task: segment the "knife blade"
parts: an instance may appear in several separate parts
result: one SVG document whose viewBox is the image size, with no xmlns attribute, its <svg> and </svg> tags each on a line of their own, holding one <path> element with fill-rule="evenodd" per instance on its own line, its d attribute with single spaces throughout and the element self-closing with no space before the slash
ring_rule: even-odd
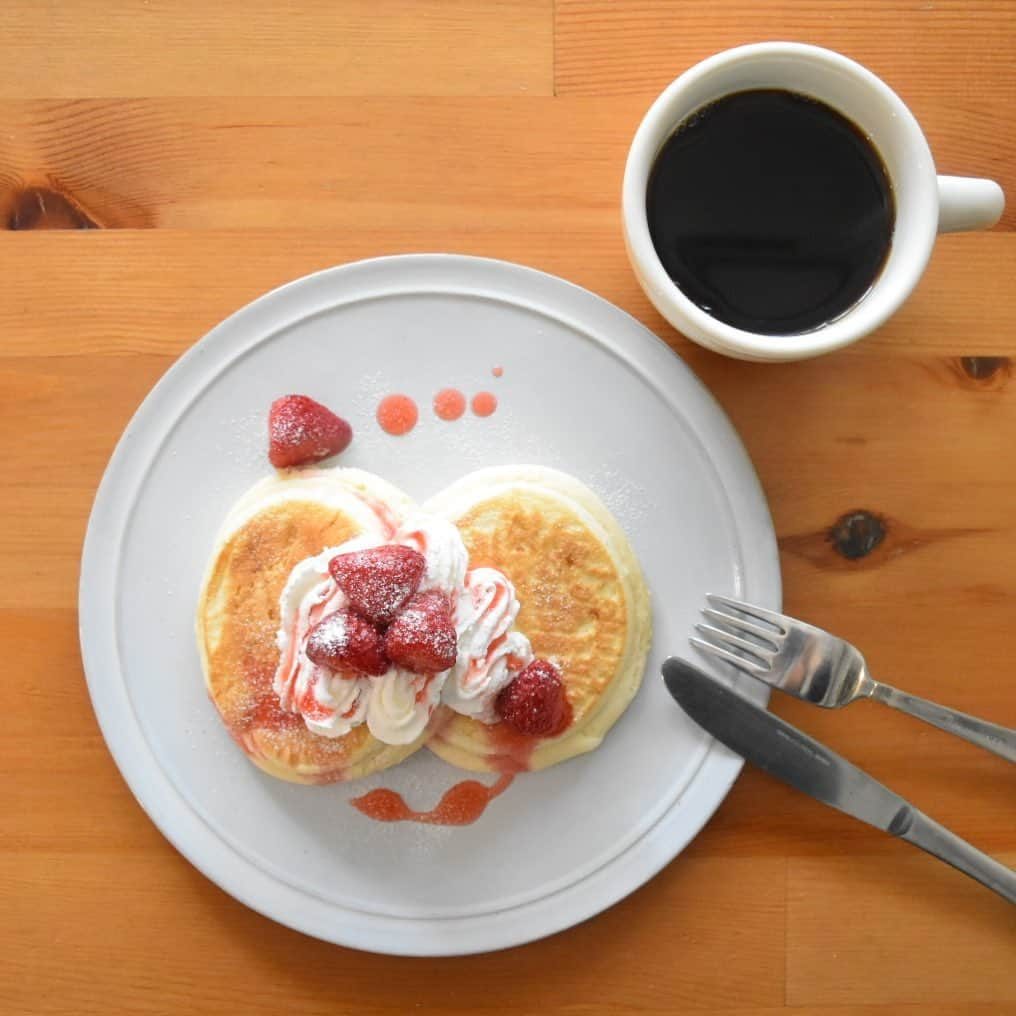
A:
<svg viewBox="0 0 1016 1016">
<path fill-rule="evenodd" d="M 708 673 L 678 658 L 666 659 L 662 668 L 665 685 L 675 700 L 697 724 L 745 760 L 799 790 L 836 809 L 923 849 L 987 886 L 1012 903 L 1016 903 L 1016 873 L 970 845 L 859 768 L 803 732 L 744 698 Z"/>
</svg>

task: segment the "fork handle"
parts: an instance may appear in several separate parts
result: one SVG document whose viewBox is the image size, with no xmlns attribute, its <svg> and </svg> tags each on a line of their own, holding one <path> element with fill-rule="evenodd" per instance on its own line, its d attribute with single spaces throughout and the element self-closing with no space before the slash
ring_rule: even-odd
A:
<svg viewBox="0 0 1016 1016">
<path fill-rule="evenodd" d="M 906 811 L 901 829 L 890 827 L 890 832 L 938 858 L 996 892 L 1011 903 L 1016 903 L 1016 873 L 971 845 L 919 810 L 911 806 Z"/>
<path fill-rule="evenodd" d="M 904 692 L 886 684 L 875 683 L 870 697 L 893 708 L 908 714 L 992 752 L 1012 762 L 1016 762 L 1016 730 L 991 723 Z"/>
</svg>

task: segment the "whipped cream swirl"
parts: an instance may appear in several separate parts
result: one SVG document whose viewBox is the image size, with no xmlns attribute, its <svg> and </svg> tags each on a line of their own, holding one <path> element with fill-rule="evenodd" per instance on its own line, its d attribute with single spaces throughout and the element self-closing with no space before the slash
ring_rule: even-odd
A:
<svg viewBox="0 0 1016 1016">
<path fill-rule="evenodd" d="M 414 549 L 425 557 L 426 568 L 419 587 L 420 592 L 436 589 L 443 591 L 454 601 L 463 582 L 468 564 L 468 554 L 457 527 L 446 519 L 418 511 L 412 515 L 401 525 L 392 538 L 393 543 Z"/>
<path fill-rule="evenodd" d="M 494 568 L 480 568 L 467 572 L 468 554 L 456 526 L 440 517 L 421 512 L 408 517 L 388 540 L 374 536 L 360 536 L 296 564 L 280 596 L 280 625 L 276 636 L 280 657 L 273 684 L 283 709 L 300 714 L 310 732 L 335 739 L 365 722 L 374 737 L 387 744 L 408 744 L 420 737 L 438 703 L 443 700 L 451 709 L 489 724 L 498 721 L 493 706 L 498 693 L 533 657 L 529 640 L 511 628 L 520 607 L 510 580 Z M 427 565 L 418 591 L 437 589 L 445 593 L 452 604 L 458 642 L 458 656 L 452 668 L 438 674 L 422 675 L 394 666 L 381 676 L 344 677 L 308 659 L 305 649 L 308 632 L 326 616 L 349 605 L 347 598 L 329 573 L 328 563 L 337 555 L 380 546 L 388 543 L 410 547 L 423 555 Z"/>
<path fill-rule="evenodd" d="M 437 702 L 441 688 L 440 675 L 420 675 L 392 666 L 382 677 L 343 677 L 309 660 L 305 650 L 307 634 L 323 617 L 347 606 L 348 600 L 329 573 L 328 564 L 334 556 L 380 545 L 377 539 L 357 538 L 296 564 L 280 597 L 280 626 L 276 637 L 281 659 L 274 678 L 274 689 L 284 709 L 301 714 L 309 731 L 324 737 L 340 737 L 365 721 L 375 738 L 390 744 L 409 744 L 421 734 Z"/>
<path fill-rule="evenodd" d="M 500 690 L 534 658 L 529 640 L 520 632 L 511 630 L 520 608 L 514 587 L 504 574 L 494 568 L 482 567 L 468 572 L 456 606 L 455 619 L 458 642 L 458 657 L 448 676 L 442 695 L 443 701 L 455 711 L 489 724 L 497 722 L 494 704 Z"/>
</svg>

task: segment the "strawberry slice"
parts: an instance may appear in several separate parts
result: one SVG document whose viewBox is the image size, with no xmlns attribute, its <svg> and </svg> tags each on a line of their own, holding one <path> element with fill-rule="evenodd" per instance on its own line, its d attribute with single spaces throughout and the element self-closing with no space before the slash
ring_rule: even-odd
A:
<svg viewBox="0 0 1016 1016">
<path fill-rule="evenodd" d="M 457 638 L 448 598 L 437 589 L 415 595 L 395 618 L 386 632 L 385 649 L 393 663 L 419 674 L 433 674 L 447 669 L 455 663 L 457 656 Z"/>
<path fill-rule="evenodd" d="M 329 570 L 337 585 L 346 595 L 352 608 L 376 625 L 386 626 L 417 591 L 426 567 L 425 557 L 413 548 L 391 545 L 338 555 L 329 562 Z"/>
<path fill-rule="evenodd" d="M 323 405 L 304 395 L 287 395 L 273 401 L 269 414 L 269 459 L 275 468 L 284 468 L 315 462 L 339 453 L 347 447 L 352 439 L 352 430 L 349 424 Z"/>
<path fill-rule="evenodd" d="M 495 711 L 503 720 L 522 733 L 534 736 L 554 736 L 562 732 L 570 720 L 570 709 L 559 671 L 554 665 L 543 659 L 536 659 L 523 669 L 499 694 L 495 703 Z"/>
<path fill-rule="evenodd" d="M 384 650 L 383 637 L 375 627 L 349 609 L 340 609 L 322 618 L 308 633 L 305 644 L 306 655 L 314 663 L 336 672 L 339 676 L 351 678 L 360 674 L 379 676 L 387 671 L 390 664 Z"/>
</svg>

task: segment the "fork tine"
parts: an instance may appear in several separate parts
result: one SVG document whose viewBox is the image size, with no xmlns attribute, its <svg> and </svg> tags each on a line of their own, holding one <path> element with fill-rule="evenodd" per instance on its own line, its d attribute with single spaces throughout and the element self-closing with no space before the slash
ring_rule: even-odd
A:
<svg viewBox="0 0 1016 1016">
<path fill-rule="evenodd" d="M 733 665 L 739 669 L 755 677 L 761 678 L 768 673 L 768 669 L 745 658 L 713 644 L 698 638 L 693 637 L 688 641 L 697 649 L 705 654 L 717 657 Z"/>
<path fill-rule="evenodd" d="M 710 608 L 703 608 L 702 613 L 708 619 L 722 624 L 739 632 L 746 632 L 768 643 L 774 651 L 778 650 L 785 636 L 780 632 L 754 624 L 740 617 Z"/>
<path fill-rule="evenodd" d="M 756 619 L 772 624 L 779 629 L 781 634 L 787 634 L 788 619 L 783 615 L 774 611 L 728 597 L 715 594 L 707 594 L 707 600 L 713 607 L 725 607 L 729 610 L 738 611 Z"/>
<path fill-rule="evenodd" d="M 771 669 L 773 659 L 776 653 L 774 651 L 731 633 L 705 624 L 696 624 L 695 628 L 703 636 L 705 640 L 715 645 L 737 649 L 754 657 L 767 669 Z"/>
</svg>

